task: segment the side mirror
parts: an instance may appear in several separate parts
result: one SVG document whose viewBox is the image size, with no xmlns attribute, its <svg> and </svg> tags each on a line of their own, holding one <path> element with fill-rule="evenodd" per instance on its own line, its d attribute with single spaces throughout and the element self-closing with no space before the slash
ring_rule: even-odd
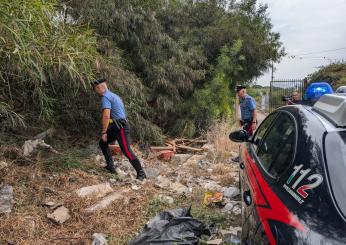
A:
<svg viewBox="0 0 346 245">
<path fill-rule="evenodd" d="M 229 136 L 230 140 L 234 141 L 235 142 L 247 142 L 249 138 L 249 135 L 247 131 L 243 129 L 239 130 L 231 132 Z"/>
</svg>

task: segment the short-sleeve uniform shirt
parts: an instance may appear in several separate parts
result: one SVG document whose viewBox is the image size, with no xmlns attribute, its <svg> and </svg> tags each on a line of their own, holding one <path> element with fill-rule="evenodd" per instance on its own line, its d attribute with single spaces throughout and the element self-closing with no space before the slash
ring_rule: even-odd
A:
<svg viewBox="0 0 346 245">
<path fill-rule="evenodd" d="M 102 97 L 101 102 L 101 109 L 110 109 L 111 111 L 111 118 L 114 119 L 126 119 L 126 114 L 124 105 L 120 97 L 114 93 L 108 90 L 106 90 L 106 91 Z"/>
<path fill-rule="evenodd" d="M 256 103 L 255 99 L 250 96 L 251 95 L 247 95 L 243 98 L 240 98 L 240 105 L 241 115 L 241 119 L 245 121 L 252 120 L 252 113 L 255 108 L 256 110 Z"/>
</svg>

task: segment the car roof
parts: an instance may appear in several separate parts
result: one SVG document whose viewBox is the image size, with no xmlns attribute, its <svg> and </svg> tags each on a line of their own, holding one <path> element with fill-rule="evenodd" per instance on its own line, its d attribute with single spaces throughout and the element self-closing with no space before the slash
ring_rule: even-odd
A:
<svg viewBox="0 0 346 245">
<path fill-rule="evenodd" d="M 319 113 L 315 111 L 311 105 L 305 105 L 295 104 L 297 105 L 292 105 L 284 106 L 279 109 L 282 109 L 291 107 L 295 107 L 301 111 L 307 113 L 311 114 L 318 119 L 318 120 L 323 126 L 327 132 L 342 131 L 346 130 L 343 128 L 336 127 L 336 125 L 329 121 L 324 115 Z"/>
</svg>

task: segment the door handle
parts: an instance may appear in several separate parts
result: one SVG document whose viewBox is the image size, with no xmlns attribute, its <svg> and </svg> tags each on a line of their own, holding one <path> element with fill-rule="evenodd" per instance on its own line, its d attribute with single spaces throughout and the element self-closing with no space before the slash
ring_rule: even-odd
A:
<svg viewBox="0 0 346 245">
<path fill-rule="evenodd" d="M 240 166 L 240 169 L 244 169 L 245 167 L 244 163 L 242 161 L 239 166 Z"/>
<path fill-rule="evenodd" d="M 252 199 L 250 191 L 248 190 L 249 191 L 244 191 L 243 193 L 243 197 L 244 203 L 248 206 L 250 206 L 252 203 Z"/>
</svg>

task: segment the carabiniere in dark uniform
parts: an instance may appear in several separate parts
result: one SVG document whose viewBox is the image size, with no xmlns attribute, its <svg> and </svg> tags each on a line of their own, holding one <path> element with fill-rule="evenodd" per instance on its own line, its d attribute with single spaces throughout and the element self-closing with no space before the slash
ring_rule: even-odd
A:
<svg viewBox="0 0 346 245">
<path fill-rule="evenodd" d="M 101 148 L 104 156 L 107 163 L 106 169 L 115 174 L 117 166 L 114 164 L 111 152 L 108 145 L 116 139 L 123 153 L 129 160 L 132 165 L 136 171 L 137 175 L 137 179 L 144 180 L 146 176 L 144 171 L 139 160 L 133 152 L 130 145 L 129 140 L 129 134 L 130 130 L 126 115 L 125 108 L 123 103 L 120 97 L 107 89 L 106 79 L 101 79 L 90 82 L 94 90 L 101 98 L 102 120 L 102 136 L 99 142 Z"/>
</svg>

